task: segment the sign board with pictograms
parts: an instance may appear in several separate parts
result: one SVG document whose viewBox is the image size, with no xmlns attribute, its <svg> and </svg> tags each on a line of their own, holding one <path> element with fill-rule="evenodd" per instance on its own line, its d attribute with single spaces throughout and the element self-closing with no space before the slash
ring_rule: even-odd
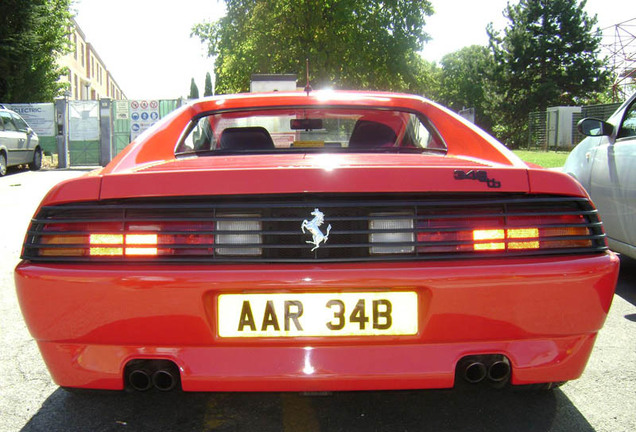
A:
<svg viewBox="0 0 636 432">
<path fill-rule="evenodd" d="M 132 100 L 130 104 L 131 132 L 131 140 L 135 139 L 142 133 L 149 128 L 154 125 L 159 118 L 159 102 L 155 100 Z"/>
</svg>

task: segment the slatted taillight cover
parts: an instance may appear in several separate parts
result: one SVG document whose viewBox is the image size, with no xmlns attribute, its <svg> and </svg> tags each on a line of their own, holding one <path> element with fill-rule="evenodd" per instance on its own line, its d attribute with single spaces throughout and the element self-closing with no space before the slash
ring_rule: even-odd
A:
<svg viewBox="0 0 636 432">
<path fill-rule="evenodd" d="M 596 253 L 606 250 L 605 238 L 597 212 L 586 198 L 514 194 L 445 194 L 343 195 L 301 195 L 210 197 L 156 199 L 136 199 L 79 203 L 43 207 L 31 223 L 21 257 L 30 261 L 53 262 L 147 261 L 158 262 L 309 262 L 402 261 L 503 256 Z M 314 248 L 312 233 L 302 230 L 303 221 L 311 222 L 316 208 L 324 215 L 324 223 L 319 228 L 324 235 L 331 226 L 327 239 Z"/>
</svg>

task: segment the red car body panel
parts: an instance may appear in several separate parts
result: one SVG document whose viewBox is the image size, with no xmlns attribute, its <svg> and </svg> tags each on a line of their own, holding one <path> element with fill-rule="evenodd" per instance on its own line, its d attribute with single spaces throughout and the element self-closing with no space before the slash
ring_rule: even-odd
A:
<svg viewBox="0 0 636 432">
<path fill-rule="evenodd" d="M 303 391 L 452 387 L 456 362 L 464 355 L 494 352 L 505 353 L 514 365 L 513 384 L 558 381 L 576 378 L 582 373 L 596 334 L 601 328 L 610 307 L 613 291 L 606 288 L 616 283 L 617 258 L 610 255 L 553 261 L 550 257 L 510 262 L 488 261 L 422 263 L 393 265 L 268 266 L 186 267 L 130 267 L 115 270 L 110 266 L 89 266 L 84 269 L 62 265 L 20 265 L 16 274 L 21 304 L 30 329 L 39 344 L 57 382 L 61 385 L 122 389 L 122 369 L 127 360 L 139 357 L 168 358 L 180 365 L 184 390 L 280 390 Z M 333 292 L 395 288 L 416 290 L 420 295 L 420 333 L 414 337 L 368 339 L 363 337 L 332 340 L 305 338 L 298 340 L 223 341 L 216 336 L 215 299 L 220 292 Z M 310 346 L 312 374 L 304 373 L 306 365 Z"/>
<path fill-rule="evenodd" d="M 279 264 L 140 264 L 20 262 L 15 273 L 19 301 L 27 324 L 56 382 L 63 386 L 114 389 L 123 389 L 125 364 L 134 359 L 168 359 L 178 365 L 182 388 L 191 391 L 317 391 L 453 387 L 457 362 L 464 356 L 495 353 L 507 356 L 512 366 L 512 385 L 573 380 L 581 375 L 610 307 L 618 274 L 618 259 L 610 252 L 597 254 L 398 262 Z M 182 108 L 154 128 L 154 133 L 140 137 L 103 170 L 57 185 L 40 206 L 133 197 L 177 197 L 330 193 L 492 193 L 484 182 L 454 179 L 454 171 L 483 169 L 501 184 L 496 193 L 545 194 L 588 198 L 581 186 L 566 175 L 536 168 L 530 169 L 496 141 L 439 106 L 421 98 L 388 94 L 336 93 L 330 95 L 293 94 L 219 97 Z M 321 154 L 253 155 L 175 158 L 174 147 L 194 115 L 220 109 L 286 106 L 303 106 L 309 104 L 396 107 L 422 112 L 433 122 L 448 146 L 447 156 L 424 154 Z M 275 293 L 354 292 L 361 291 L 412 291 L 418 293 L 418 333 L 412 336 L 267 338 L 247 339 L 218 337 L 216 300 L 221 293 Z"/>
</svg>

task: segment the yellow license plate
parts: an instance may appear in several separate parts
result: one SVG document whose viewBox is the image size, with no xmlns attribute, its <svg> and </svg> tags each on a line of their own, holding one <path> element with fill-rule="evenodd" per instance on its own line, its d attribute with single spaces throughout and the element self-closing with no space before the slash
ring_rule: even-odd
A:
<svg viewBox="0 0 636 432">
<path fill-rule="evenodd" d="M 225 338 L 244 337 L 305 337 L 415 335 L 418 331 L 418 297 L 416 292 L 349 292 L 345 293 L 296 293 L 246 294 L 223 294 L 218 297 L 218 335 Z"/>
</svg>

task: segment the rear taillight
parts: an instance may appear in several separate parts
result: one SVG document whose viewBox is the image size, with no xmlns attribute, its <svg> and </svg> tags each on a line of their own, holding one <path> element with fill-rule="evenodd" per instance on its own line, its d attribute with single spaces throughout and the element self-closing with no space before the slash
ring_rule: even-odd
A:
<svg viewBox="0 0 636 432">
<path fill-rule="evenodd" d="M 217 223 L 216 239 L 217 245 L 216 253 L 220 255 L 231 256 L 257 256 L 262 254 L 262 249 L 260 246 L 262 243 L 262 223 L 259 219 L 259 214 L 220 214 Z"/>
<path fill-rule="evenodd" d="M 25 241 L 22 259 L 45 262 L 81 261 L 92 262 L 132 261 L 195 262 L 282 262 L 295 263 L 306 262 L 398 261 L 501 256 L 600 253 L 608 249 L 597 212 L 586 198 L 511 194 L 399 195 L 341 195 L 314 197 L 308 196 L 283 196 L 267 199 L 257 197 L 146 199 L 115 200 L 43 207 L 32 221 Z M 303 229 L 313 210 L 318 208 L 323 212 L 325 221 L 313 231 Z"/>
<path fill-rule="evenodd" d="M 370 215 L 369 227 L 371 232 L 369 235 L 369 240 L 372 245 L 370 249 L 370 254 L 406 254 L 414 252 L 415 248 L 414 244 L 415 236 L 413 229 L 414 225 L 413 213 L 375 213 Z"/>
<path fill-rule="evenodd" d="M 475 217 L 460 218 L 431 218 L 418 221 L 418 253 L 482 252 L 508 252 L 553 249 L 584 248 L 592 246 L 591 232 L 585 217 L 578 215 L 552 215 L 524 217 L 519 216 L 481 217 L 475 214 Z"/>
<path fill-rule="evenodd" d="M 46 224 L 39 233 L 40 245 L 37 253 L 43 257 L 95 257 L 99 258 L 116 257 L 150 257 L 157 256 L 214 255 L 214 222 L 196 223 L 177 221 L 146 222 L 140 221 L 119 224 L 95 222 L 89 223 L 83 221 L 78 223 Z"/>
</svg>

